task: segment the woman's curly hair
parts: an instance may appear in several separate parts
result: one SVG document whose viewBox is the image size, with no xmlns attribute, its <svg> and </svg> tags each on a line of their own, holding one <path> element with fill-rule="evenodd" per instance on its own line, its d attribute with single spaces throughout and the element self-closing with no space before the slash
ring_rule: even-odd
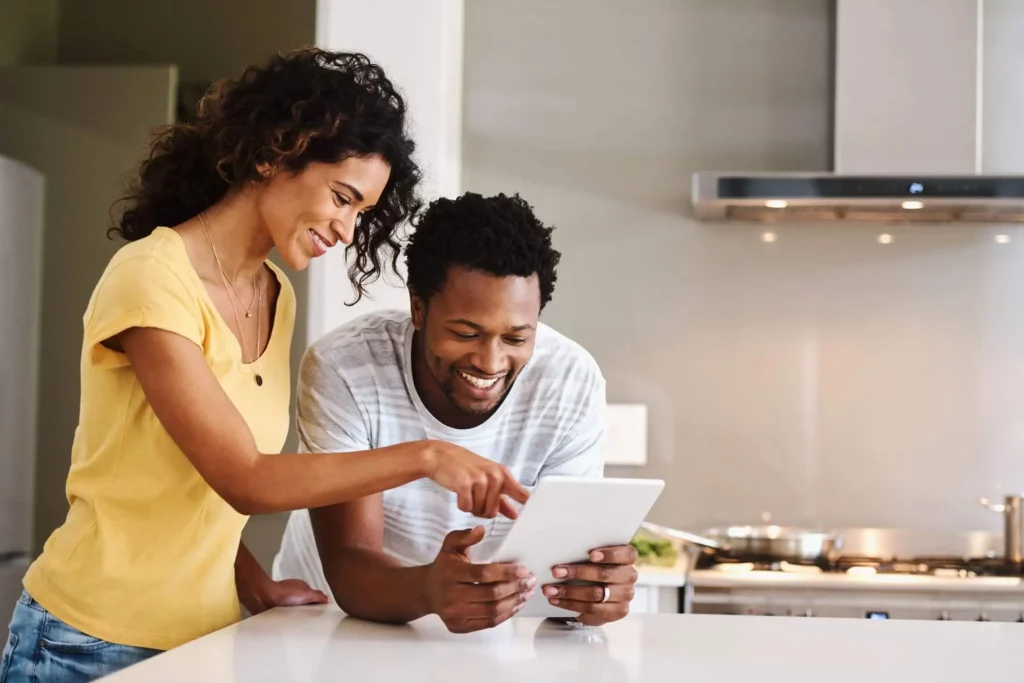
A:
<svg viewBox="0 0 1024 683">
<path fill-rule="evenodd" d="M 200 102 L 196 119 L 168 126 L 156 135 L 135 179 L 128 187 L 126 210 L 109 233 L 131 241 L 148 236 L 156 227 L 180 224 L 220 200 L 231 189 L 265 180 L 257 167 L 265 164 L 276 170 L 298 172 L 312 162 L 334 163 L 349 157 L 380 155 L 391 167 L 389 180 L 378 204 L 361 218 L 349 249 L 356 253 L 347 270 L 359 301 L 367 284 L 379 278 L 388 262 L 395 273 L 401 248 L 395 233 L 400 224 L 417 213 L 421 205 L 416 190 L 422 174 L 412 157 L 415 146 L 406 129 L 406 103 L 381 68 L 362 54 L 305 48 L 276 55 L 264 64 L 248 66 L 237 80 L 227 78 L 213 85 Z"/>
</svg>

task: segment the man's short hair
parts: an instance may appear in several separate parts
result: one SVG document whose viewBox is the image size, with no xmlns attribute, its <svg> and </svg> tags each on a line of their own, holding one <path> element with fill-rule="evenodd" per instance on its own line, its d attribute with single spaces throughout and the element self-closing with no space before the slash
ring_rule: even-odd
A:
<svg viewBox="0 0 1024 683">
<path fill-rule="evenodd" d="M 551 245 L 552 228 L 542 224 L 528 204 L 516 194 L 510 197 L 503 194 L 487 198 L 475 193 L 467 193 L 455 199 L 441 198 L 434 201 L 415 223 L 415 229 L 405 250 L 409 290 L 426 302 L 441 290 L 450 268 L 459 266 L 501 277 L 510 276 L 529 277 L 536 274 L 539 280 L 541 309 L 551 300 L 557 276 L 556 268 L 561 256 Z"/>
</svg>

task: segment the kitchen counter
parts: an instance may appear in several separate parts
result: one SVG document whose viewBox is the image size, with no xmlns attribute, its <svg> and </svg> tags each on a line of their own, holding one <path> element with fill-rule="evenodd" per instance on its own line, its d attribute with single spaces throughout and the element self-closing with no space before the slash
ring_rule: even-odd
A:
<svg viewBox="0 0 1024 683">
<path fill-rule="evenodd" d="M 673 588 L 679 588 L 684 586 L 686 582 L 685 577 L 685 568 L 679 567 L 637 566 L 638 576 L 637 585 L 642 586 Z"/>
<path fill-rule="evenodd" d="M 860 683 L 864 680 L 948 682 L 1017 680 L 1024 669 L 1024 625 L 997 623 L 889 621 L 688 615 L 636 615 L 599 629 L 571 629 L 545 620 L 516 618 L 497 628 L 468 635 L 451 635 L 434 616 L 402 627 L 372 624 L 345 617 L 333 605 L 274 609 L 108 677 L 108 683 L 244 682 L 249 683 L 318 683 L 383 681 L 450 682 L 455 679 L 496 683 L 526 680 L 536 683 L 647 681 L 661 683 L 682 678 L 687 680 L 809 682 Z"/>
<path fill-rule="evenodd" d="M 963 578 L 927 575 L 895 574 L 858 575 L 854 574 L 826 572 L 818 573 L 793 573 L 777 571 L 761 571 L 735 572 L 708 569 L 692 571 L 688 580 L 694 587 L 779 589 L 806 590 L 824 590 L 924 592 L 1018 593 L 1024 598 L 1024 583 L 1020 578 L 1010 577 L 980 576 Z"/>
</svg>

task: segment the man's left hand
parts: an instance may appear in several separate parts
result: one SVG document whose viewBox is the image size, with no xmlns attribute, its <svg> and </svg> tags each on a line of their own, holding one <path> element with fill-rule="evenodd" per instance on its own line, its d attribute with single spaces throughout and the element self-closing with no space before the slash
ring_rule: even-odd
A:
<svg viewBox="0 0 1024 683">
<path fill-rule="evenodd" d="M 638 573 L 634 566 L 638 556 L 635 549 L 629 545 L 595 549 L 591 552 L 587 563 L 559 565 L 552 569 L 552 576 L 559 580 L 588 582 L 584 585 L 564 584 L 551 584 L 544 586 L 543 591 L 551 604 L 579 614 L 578 622 L 590 626 L 598 626 L 624 618 L 628 614 L 630 602 L 634 596 Z"/>
</svg>

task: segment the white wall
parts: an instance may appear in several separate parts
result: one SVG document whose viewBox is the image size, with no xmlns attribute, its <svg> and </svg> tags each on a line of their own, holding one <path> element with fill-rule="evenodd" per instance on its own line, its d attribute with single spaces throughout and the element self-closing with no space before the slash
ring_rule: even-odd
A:
<svg viewBox="0 0 1024 683">
<path fill-rule="evenodd" d="M 317 44 L 325 48 L 363 52 L 382 66 L 406 99 L 412 121 L 411 129 L 417 145 L 417 160 L 424 171 L 423 195 L 425 200 L 459 193 L 461 177 L 463 0 L 380 0 L 370 3 L 353 0 L 319 0 L 317 12 Z M 343 304 L 354 299 L 343 251 L 336 250 L 311 264 L 308 330 L 308 340 L 312 342 L 326 332 L 360 314 L 385 308 L 408 308 L 408 295 L 400 279 L 381 280 L 370 287 L 370 296 L 351 308 Z M 399 274 L 404 278 L 404 265 Z"/>
<path fill-rule="evenodd" d="M 879 244 L 877 227 L 836 223 L 778 227 L 778 241 L 765 244 L 758 226 L 700 224 L 688 218 L 690 173 L 699 169 L 825 170 L 831 166 L 830 0 L 653 0 L 627 5 L 609 0 L 475 0 L 466 7 L 465 179 L 468 190 L 521 192 L 551 224 L 564 256 L 554 300 L 544 319 L 590 348 L 605 369 L 611 401 L 647 403 L 650 410 L 649 465 L 612 473 L 664 476 L 670 484 L 653 514 L 655 521 L 692 528 L 757 520 L 768 510 L 778 524 L 868 525 L 999 530 L 1002 520 L 978 506 L 976 498 L 1024 488 L 1024 231 L 960 225 L 892 228 L 893 243 Z M 994 241 L 997 232 L 1011 235 L 1007 245 Z"/>
</svg>

